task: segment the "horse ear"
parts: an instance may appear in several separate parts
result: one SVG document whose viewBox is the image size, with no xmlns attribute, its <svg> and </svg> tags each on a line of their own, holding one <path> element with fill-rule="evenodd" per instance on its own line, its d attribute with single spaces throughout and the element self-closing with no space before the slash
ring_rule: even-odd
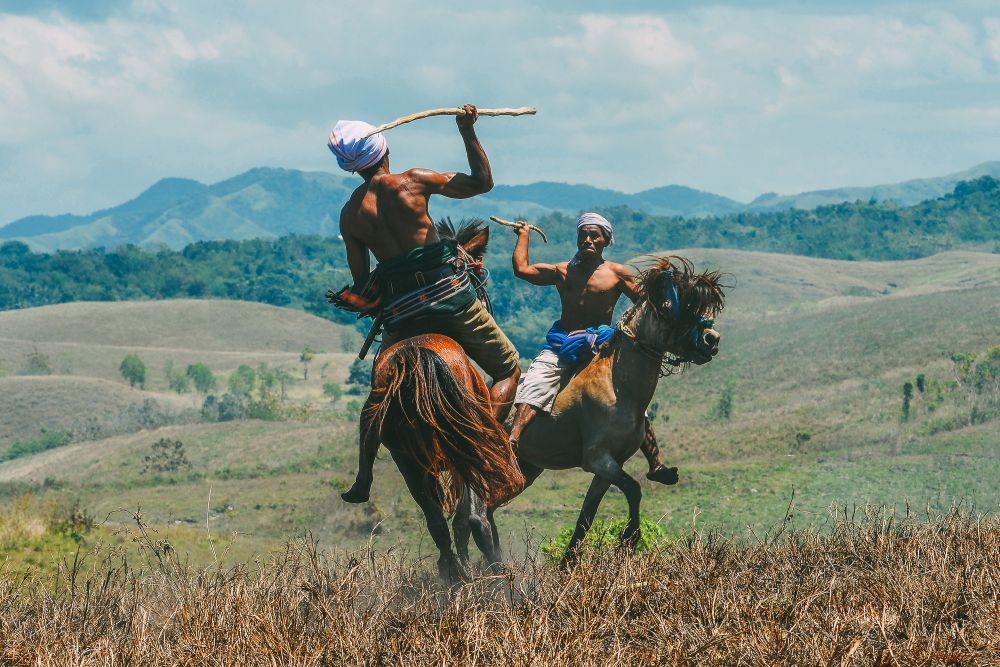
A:
<svg viewBox="0 0 1000 667">
<path fill-rule="evenodd" d="M 487 248 L 489 237 L 489 228 L 485 227 L 478 231 L 466 241 L 462 245 L 463 249 L 471 256 L 477 260 L 481 260 L 485 254 Z"/>
</svg>

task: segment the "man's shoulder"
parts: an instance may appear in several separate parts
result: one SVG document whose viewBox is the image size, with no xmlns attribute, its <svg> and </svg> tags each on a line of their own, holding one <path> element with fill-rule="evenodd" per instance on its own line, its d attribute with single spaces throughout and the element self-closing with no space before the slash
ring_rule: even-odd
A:
<svg viewBox="0 0 1000 667">
<path fill-rule="evenodd" d="M 435 171 L 427 168 L 416 167 L 396 174 L 390 174 L 388 175 L 396 178 L 402 181 L 408 180 L 422 182 L 441 176 L 440 172 Z"/>
<path fill-rule="evenodd" d="M 610 261 L 606 261 L 605 264 L 608 270 L 612 271 L 618 275 L 624 277 L 631 277 L 634 273 L 634 272 L 631 266 Z"/>
</svg>

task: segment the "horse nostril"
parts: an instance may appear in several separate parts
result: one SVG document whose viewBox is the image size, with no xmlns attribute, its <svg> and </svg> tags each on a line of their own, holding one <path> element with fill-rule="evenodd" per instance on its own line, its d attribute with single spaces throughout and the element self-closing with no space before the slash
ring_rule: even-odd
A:
<svg viewBox="0 0 1000 667">
<path fill-rule="evenodd" d="M 704 335 L 704 340 L 707 346 L 714 348 L 717 348 L 721 337 L 720 338 L 719 334 L 713 331 L 706 331 Z"/>
</svg>

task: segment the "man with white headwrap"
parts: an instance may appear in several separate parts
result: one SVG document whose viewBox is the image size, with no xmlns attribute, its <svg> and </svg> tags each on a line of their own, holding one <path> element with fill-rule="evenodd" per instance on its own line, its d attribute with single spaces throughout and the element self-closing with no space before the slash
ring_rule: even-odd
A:
<svg viewBox="0 0 1000 667">
<path fill-rule="evenodd" d="M 634 302 L 641 294 L 629 267 L 605 260 L 602 252 L 614 242 L 612 225 L 605 217 L 593 212 L 581 214 L 577 222 L 577 252 L 571 260 L 556 264 L 530 263 L 528 251 L 530 235 L 527 225 L 521 225 L 512 258 L 514 272 L 517 277 L 539 286 L 555 286 L 559 294 L 562 308 L 560 319 L 553 324 L 546 336 L 546 342 L 521 379 L 515 399 L 516 410 L 511 439 L 515 446 L 523 430 L 541 413 L 550 414 L 558 393 L 572 375 L 588 363 L 598 353 L 598 348 L 612 337 L 615 328 L 611 325 L 614 309 L 622 293 Z M 649 464 L 648 479 L 671 485 L 677 481 L 677 468 L 668 468 L 660 461 L 655 436 L 647 419 L 644 439 L 641 448 Z"/>
<path fill-rule="evenodd" d="M 381 348 L 418 334 L 437 333 L 451 336 L 492 379 L 491 404 L 495 415 L 502 423 L 511 409 L 520 371 L 517 351 L 460 272 L 464 271 L 456 242 L 441 239 L 428 213 L 428 198 L 435 194 L 453 198 L 467 198 L 490 191 L 494 185 L 489 162 L 473 128 L 478 116 L 475 106 L 466 105 L 456 121 L 466 149 L 471 174 L 438 172 L 418 168 L 395 174 L 389 172 L 389 149 L 381 132 L 366 139 L 365 135 L 376 128 L 360 121 L 339 121 L 330 135 L 328 145 L 342 169 L 359 173 L 365 181 L 355 190 L 341 212 L 340 225 L 354 286 L 332 296 L 332 302 L 364 311 L 377 308 L 386 316 Z M 378 447 L 377 441 L 371 446 L 361 445 L 357 478 L 352 488 L 341 496 L 349 502 L 367 502 L 372 481 L 372 471 Z M 366 288 L 377 282 L 378 300 L 366 301 Z M 379 262 L 373 282 L 369 252 Z M 443 292 L 428 293 L 425 287 L 443 284 Z"/>
</svg>

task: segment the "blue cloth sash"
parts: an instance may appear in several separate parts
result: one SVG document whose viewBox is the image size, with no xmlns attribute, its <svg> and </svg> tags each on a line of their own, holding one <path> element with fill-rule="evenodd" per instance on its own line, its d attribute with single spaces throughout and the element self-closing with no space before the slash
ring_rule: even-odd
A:
<svg viewBox="0 0 1000 667">
<path fill-rule="evenodd" d="M 578 331 L 567 332 L 557 320 L 546 334 L 546 342 L 542 349 L 551 351 L 558 355 L 560 365 L 570 366 L 588 361 L 597 354 L 599 346 L 608 341 L 614 333 L 614 327 L 604 324 Z"/>
</svg>

